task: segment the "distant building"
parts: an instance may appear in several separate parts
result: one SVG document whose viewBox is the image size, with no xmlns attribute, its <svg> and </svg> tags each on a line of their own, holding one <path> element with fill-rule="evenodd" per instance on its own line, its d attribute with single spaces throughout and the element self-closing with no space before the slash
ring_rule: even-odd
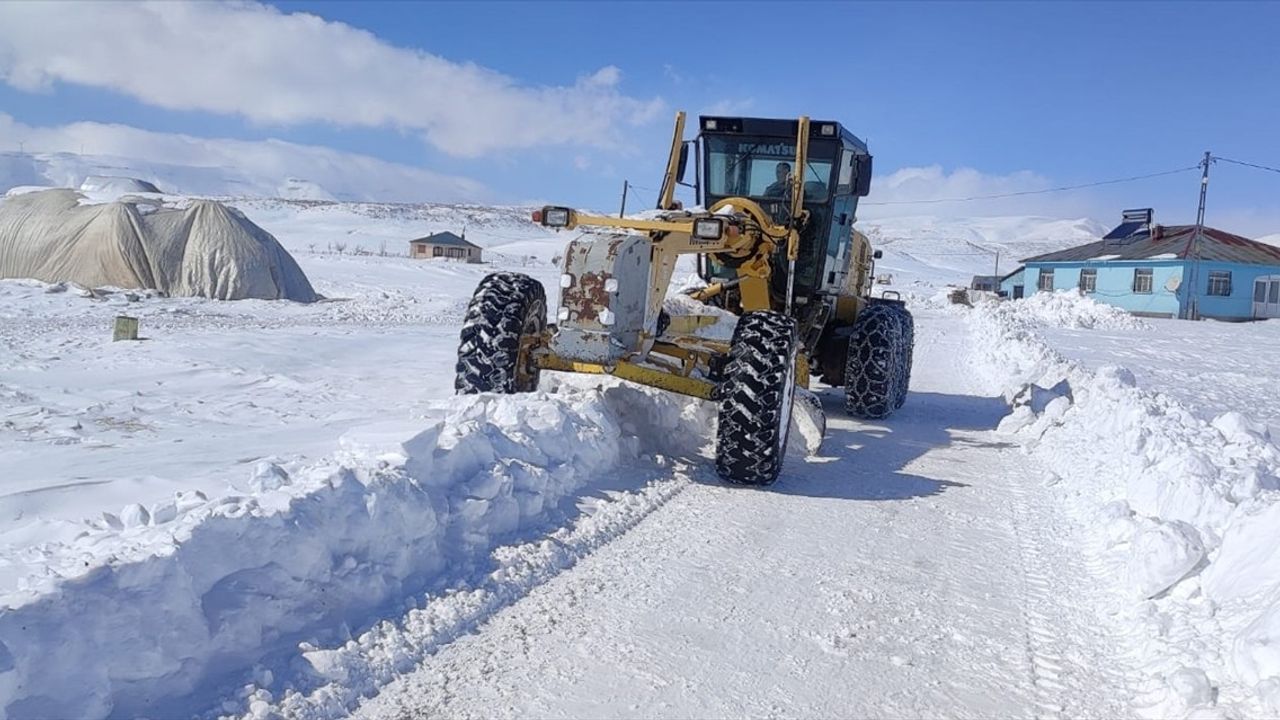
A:
<svg viewBox="0 0 1280 720">
<path fill-rule="evenodd" d="M 1095 299 L 1142 316 L 1242 320 L 1280 317 L 1280 248 L 1208 227 L 1198 234 L 1195 225 L 1161 226 L 1153 223 L 1151 209 L 1124 211 L 1123 222 L 1099 241 L 1023 260 L 1026 285 L 1041 291 L 1076 288 Z"/>
<path fill-rule="evenodd" d="M 446 231 L 410 241 L 410 257 L 414 259 L 441 258 L 460 260 L 470 263 L 482 263 L 482 249 L 478 246 L 465 240 L 465 230 L 462 236 Z"/>
<path fill-rule="evenodd" d="M 999 292 L 1001 277 L 993 275 L 976 275 L 972 277 L 969 289 L 978 291 Z"/>
<path fill-rule="evenodd" d="M 1025 267 L 1019 267 L 1012 272 L 1000 278 L 1000 294 L 1004 297 L 1012 299 L 1020 299 L 1024 297 L 1025 293 Z"/>
</svg>

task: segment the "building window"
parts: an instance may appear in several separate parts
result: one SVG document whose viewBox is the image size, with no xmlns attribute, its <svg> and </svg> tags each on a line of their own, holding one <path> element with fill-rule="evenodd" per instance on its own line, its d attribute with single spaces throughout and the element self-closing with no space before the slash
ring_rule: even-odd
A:
<svg viewBox="0 0 1280 720">
<path fill-rule="evenodd" d="M 1152 293 L 1153 281 L 1153 270 L 1149 268 L 1135 268 L 1134 273 L 1133 284 L 1132 288 L 1134 293 L 1143 294 L 1148 294 Z"/>
<path fill-rule="evenodd" d="M 1208 285 L 1207 294 L 1211 296 L 1231 296 L 1231 273 L 1228 271 L 1210 271 L 1208 277 Z"/>
<path fill-rule="evenodd" d="M 1080 274 L 1079 283 L 1079 288 L 1082 293 L 1094 293 L 1096 290 L 1096 283 L 1097 273 L 1096 269 L 1082 269 Z"/>
<path fill-rule="evenodd" d="M 432 251 L 433 257 L 439 257 L 443 256 L 444 252 L 444 248 L 437 246 L 433 246 Z"/>
<path fill-rule="evenodd" d="M 1054 287 L 1054 272 L 1051 268 L 1050 270 L 1041 270 L 1038 277 L 1038 290 L 1043 291 L 1052 291 Z"/>
</svg>

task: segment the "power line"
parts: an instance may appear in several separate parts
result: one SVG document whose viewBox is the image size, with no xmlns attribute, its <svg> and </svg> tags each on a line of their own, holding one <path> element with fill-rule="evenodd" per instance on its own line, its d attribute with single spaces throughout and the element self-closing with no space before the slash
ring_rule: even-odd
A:
<svg viewBox="0 0 1280 720">
<path fill-rule="evenodd" d="M 1236 160 L 1215 155 L 1211 157 L 1215 160 L 1219 160 L 1235 164 L 1254 168 L 1273 172 L 1280 173 L 1280 169 L 1263 165 Z"/>
<path fill-rule="evenodd" d="M 1135 181 L 1178 174 L 1199 169 L 1200 165 L 1196 165 L 1168 171 L 1068 186 L 1026 191 L 953 198 L 868 202 L 861 204 L 881 206 L 894 205 L 931 204 L 995 199 L 1060 192 Z"/>
</svg>

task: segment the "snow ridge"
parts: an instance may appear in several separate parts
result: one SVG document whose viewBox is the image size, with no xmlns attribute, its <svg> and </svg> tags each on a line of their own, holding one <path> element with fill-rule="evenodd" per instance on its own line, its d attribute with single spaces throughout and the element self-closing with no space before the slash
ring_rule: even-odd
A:
<svg viewBox="0 0 1280 720">
<path fill-rule="evenodd" d="M 1129 636 L 1139 680 L 1133 684 L 1136 708 L 1144 715 L 1165 717 L 1211 707 L 1252 715 L 1280 712 L 1280 535 L 1280 452 L 1263 427 L 1232 411 L 1205 422 L 1169 396 L 1136 388 L 1131 372 L 1111 365 L 1092 372 L 1060 356 L 1035 332 L 1034 325 L 1099 321 L 1086 299 L 1048 295 L 1042 300 L 979 304 L 967 319 L 976 334 L 991 341 L 977 344 L 973 363 L 1016 404 L 1000 430 L 1016 435 L 1052 473 L 1044 481 L 1054 487 L 1089 541 L 1099 572 L 1112 585 L 1122 624 L 1116 630 Z M 1028 383 L 1051 390 L 1025 393 Z"/>
<path fill-rule="evenodd" d="M 291 474 L 266 462 L 254 469 L 254 493 L 208 500 L 196 492 L 84 534 L 71 544 L 37 548 L 33 574 L 0 603 L 0 715 L 11 718 L 191 715 L 209 707 L 229 684 L 243 682 L 249 669 L 288 686 L 310 687 L 327 678 L 323 645 L 342 644 L 333 629 L 357 627 L 411 596 L 466 580 L 493 549 L 543 530 L 567 511 L 563 501 L 617 476 L 619 466 L 645 462 L 646 453 L 686 454 L 698 451 L 708 420 L 702 405 L 618 385 L 605 384 L 518 397 L 475 396 L 441 401 L 428 413 L 430 424 L 416 431 L 397 425 L 354 431 L 343 438 L 343 449 L 330 460 Z"/>
<path fill-rule="evenodd" d="M 360 636 L 330 650 L 303 645 L 301 656 L 313 671 L 274 704 L 272 691 L 256 683 L 244 686 L 237 694 L 239 700 L 226 700 L 219 710 L 254 719 L 282 716 L 307 720 L 323 720 L 346 716 L 360 700 L 373 695 L 398 675 L 410 671 L 433 652 L 471 630 L 508 605 L 575 564 L 591 552 L 630 529 L 687 487 L 690 481 L 683 464 L 676 461 L 673 477 L 655 480 L 636 492 L 610 493 L 610 501 L 600 503 L 592 514 L 583 516 L 571 527 L 560 529 L 535 542 L 498 548 L 493 553 L 495 568 L 478 587 L 465 586 L 450 590 L 442 596 L 428 596 L 419 603 L 411 597 L 406 615 L 396 622 L 384 621 Z M 654 459 L 661 465 L 667 464 L 660 456 Z M 316 686 L 308 691 L 305 682 Z"/>
</svg>

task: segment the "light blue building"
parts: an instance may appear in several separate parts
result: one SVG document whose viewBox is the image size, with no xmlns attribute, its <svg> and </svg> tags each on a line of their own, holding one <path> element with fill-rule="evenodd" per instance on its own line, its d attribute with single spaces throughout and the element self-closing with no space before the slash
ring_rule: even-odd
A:
<svg viewBox="0 0 1280 720">
<path fill-rule="evenodd" d="M 1004 276 L 1000 280 L 999 290 L 1003 297 L 1011 299 L 1022 299 L 1025 295 L 1025 265 Z"/>
<path fill-rule="evenodd" d="M 1095 299 L 1141 316 L 1198 319 L 1245 320 L 1280 317 L 1280 248 L 1207 227 L 1198 232 L 1195 225 L 1162 226 L 1151 223 L 1151 210 L 1125 211 L 1124 222 L 1099 241 L 1023 260 L 1024 266 L 1003 279 L 1000 288 L 1015 298 L 1021 286 L 1026 292 L 1077 289 Z"/>
</svg>

